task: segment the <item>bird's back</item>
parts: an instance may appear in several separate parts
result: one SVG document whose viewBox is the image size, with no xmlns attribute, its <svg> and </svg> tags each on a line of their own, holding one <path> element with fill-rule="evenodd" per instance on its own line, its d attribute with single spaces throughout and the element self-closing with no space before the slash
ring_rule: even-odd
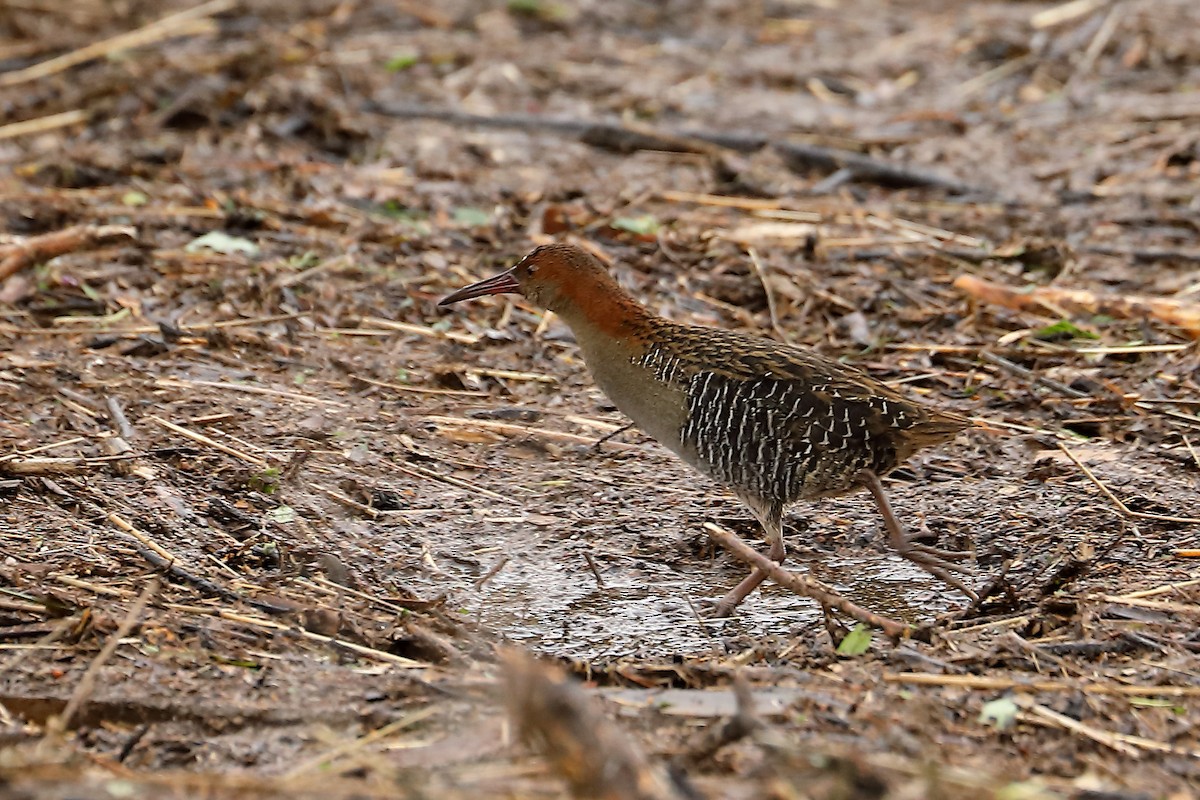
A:
<svg viewBox="0 0 1200 800">
<path fill-rule="evenodd" d="M 647 340 L 650 344 L 636 364 L 657 382 L 676 389 L 685 406 L 675 441 L 663 442 L 699 470 L 748 498 L 757 498 L 772 505 L 843 493 L 856 487 L 858 473 L 867 468 L 881 475 L 896 467 L 918 449 L 949 440 L 967 425 L 966 419 L 915 403 L 862 372 L 806 349 L 725 330 L 682 325 L 659 319 Z"/>
</svg>

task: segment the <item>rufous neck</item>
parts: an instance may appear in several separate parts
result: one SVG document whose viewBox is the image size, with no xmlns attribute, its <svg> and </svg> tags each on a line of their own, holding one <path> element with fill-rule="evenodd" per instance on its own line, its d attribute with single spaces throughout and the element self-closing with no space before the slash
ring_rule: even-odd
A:
<svg viewBox="0 0 1200 800">
<path fill-rule="evenodd" d="M 577 338 L 588 336 L 607 337 L 615 340 L 626 341 L 644 336 L 654 315 L 628 293 L 610 276 L 605 276 L 609 280 L 577 284 L 562 290 L 563 302 L 554 310 L 571 327 Z"/>
</svg>

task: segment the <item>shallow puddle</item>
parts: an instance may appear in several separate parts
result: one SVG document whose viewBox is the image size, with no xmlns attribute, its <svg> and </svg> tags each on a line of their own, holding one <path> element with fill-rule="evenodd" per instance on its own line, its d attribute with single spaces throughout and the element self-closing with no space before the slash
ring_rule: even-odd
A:
<svg viewBox="0 0 1200 800">
<path fill-rule="evenodd" d="M 602 565 L 602 588 L 581 559 L 571 558 L 567 564 L 551 552 L 535 551 L 517 556 L 466 604 L 470 613 L 503 637 L 546 654 L 572 659 L 601 660 L 635 656 L 641 658 L 721 652 L 720 638 L 735 634 L 759 637 L 787 635 L 801 627 L 820 624 L 820 611 L 813 601 L 772 585 L 750 596 L 734 618 L 722 620 L 699 618 L 707 605 L 735 582 L 729 572 L 697 559 L 687 574 L 651 560 Z M 852 557 L 833 557 L 791 565 L 835 586 L 847 597 L 875 612 L 915 622 L 935 616 L 957 600 L 922 571 L 886 554 L 868 553 Z"/>
</svg>

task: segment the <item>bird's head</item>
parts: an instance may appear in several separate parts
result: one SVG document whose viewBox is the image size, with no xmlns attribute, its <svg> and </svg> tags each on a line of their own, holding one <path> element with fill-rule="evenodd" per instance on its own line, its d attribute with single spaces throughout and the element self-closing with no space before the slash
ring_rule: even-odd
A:
<svg viewBox="0 0 1200 800">
<path fill-rule="evenodd" d="M 538 306 L 559 313 L 585 310 L 595 302 L 598 293 L 624 293 L 596 258 L 577 246 L 561 243 L 554 243 L 536 248 L 510 269 L 456 291 L 439 301 L 438 305 L 442 306 L 477 297 L 507 293 L 519 293 Z"/>
</svg>

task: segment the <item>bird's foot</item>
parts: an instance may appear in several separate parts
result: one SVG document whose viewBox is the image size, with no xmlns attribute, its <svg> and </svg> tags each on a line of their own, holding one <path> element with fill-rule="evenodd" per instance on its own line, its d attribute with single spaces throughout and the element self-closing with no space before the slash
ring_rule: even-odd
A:
<svg viewBox="0 0 1200 800">
<path fill-rule="evenodd" d="M 973 602 L 978 602 L 978 594 L 953 573 L 972 575 L 973 569 L 955 562 L 970 560 L 974 554 L 968 551 L 951 551 L 926 545 L 906 539 L 896 550 L 897 554 L 915 564 L 938 579 L 962 592 Z"/>
<path fill-rule="evenodd" d="M 942 549 L 911 540 L 905 540 L 897 550 L 900 555 L 919 564 L 927 564 L 969 575 L 973 573 L 972 569 L 959 563 L 973 560 L 974 555 L 973 551 L 959 551 Z"/>
<path fill-rule="evenodd" d="M 736 606 L 718 602 L 705 612 L 704 616 L 710 619 L 723 619 L 732 617 Z"/>
<path fill-rule="evenodd" d="M 699 608 L 696 615 L 703 619 L 725 619 L 733 616 L 736 609 L 740 603 L 740 599 L 732 599 L 728 594 L 719 600 L 707 599 L 701 599 L 696 604 Z"/>
</svg>

